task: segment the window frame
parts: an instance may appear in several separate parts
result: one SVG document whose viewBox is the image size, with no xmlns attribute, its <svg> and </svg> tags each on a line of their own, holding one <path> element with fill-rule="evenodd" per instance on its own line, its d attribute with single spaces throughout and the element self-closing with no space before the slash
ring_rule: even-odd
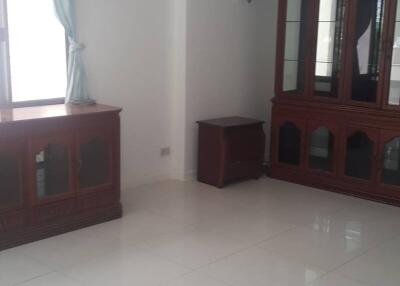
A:
<svg viewBox="0 0 400 286">
<path fill-rule="evenodd" d="M 49 105 L 64 104 L 65 102 L 65 97 L 60 97 L 48 99 L 34 100 L 17 102 L 13 102 L 12 96 L 12 92 L 11 75 L 9 42 L 8 25 L 8 17 L 7 0 L 0 0 L 0 42 L 4 47 L 4 52 L 0 45 L 0 83 L 4 82 L 3 88 L 0 84 L 0 108 L 14 108 L 29 107 Z M 65 41 L 66 51 L 66 61 L 68 61 L 68 41 L 67 36 L 65 36 L 66 42 Z M 67 76 L 67 70 L 66 72 L 66 78 Z"/>
</svg>

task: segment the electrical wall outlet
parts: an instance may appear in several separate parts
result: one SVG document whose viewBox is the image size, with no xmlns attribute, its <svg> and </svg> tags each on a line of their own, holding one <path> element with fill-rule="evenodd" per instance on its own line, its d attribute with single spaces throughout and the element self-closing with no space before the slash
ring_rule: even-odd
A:
<svg viewBox="0 0 400 286">
<path fill-rule="evenodd" d="M 161 157 L 165 157 L 170 155 L 171 154 L 171 150 L 170 147 L 164 147 L 166 148 L 162 148 L 161 147 L 160 152 Z"/>
</svg>

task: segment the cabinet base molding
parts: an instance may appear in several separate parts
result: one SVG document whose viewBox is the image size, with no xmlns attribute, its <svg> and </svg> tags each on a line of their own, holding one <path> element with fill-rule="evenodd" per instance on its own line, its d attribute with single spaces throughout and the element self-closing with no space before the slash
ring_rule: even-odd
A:
<svg viewBox="0 0 400 286">
<path fill-rule="evenodd" d="M 65 217 L 64 217 L 35 226 L 26 227 L 21 229 L 11 230 L 1 233 L 0 238 L 0 251 L 10 248 L 40 240 L 84 228 L 90 226 L 121 218 L 122 216 L 122 205 L 119 203 L 114 205 L 101 208 L 92 209 Z"/>
<path fill-rule="evenodd" d="M 279 180 L 297 184 L 305 186 L 319 189 L 322 191 L 327 191 L 346 195 L 354 197 L 391 205 L 398 207 L 400 207 L 400 201 L 395 198 L 391 198 L 390 196 L 373 194 L 369 192 L 359 189 L 354 185 L 350 185 L 343 182 L 339 183 L 337 180 L 326 178 L 321 179 L 321 175 L 306 175 L 302 173 L 301 174 L 296 172 L 285 169 L 285 170 L 278 168 L 271 168 L 269 172 L 269 177 Z"/>
</svg>

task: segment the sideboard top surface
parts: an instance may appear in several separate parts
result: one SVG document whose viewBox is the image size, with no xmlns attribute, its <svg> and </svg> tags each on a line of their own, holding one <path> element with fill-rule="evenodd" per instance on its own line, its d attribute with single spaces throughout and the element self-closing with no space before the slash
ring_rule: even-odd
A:
<svg viewBox="0 0 400 286">
<path fill-rule="evenodd" d="M 113 112 L 118 113 L 122 110 L 121 108 L 98 104 L 87 106 L 70 105 L 62 104 L 56 105 L 50 105 L 33 107 L 19 108 L 6 108 L 0 109 L 0 124 L 25 121 L 56 118 L 63 117 L 69 117 L 86 115 Z"/>
<path fill-rule="evenodd" d="M 227 117 L 225 118 L 214 119 L 210 120 L 200 121 L 196 122 L 199 124 L 204 124 L 216 126 L 224 128 L 234 127 L 238 126 L 242 126 L 258 124 L 263 124 L 264 122 L 258 120 L 240 117 Z"/>
</svg>

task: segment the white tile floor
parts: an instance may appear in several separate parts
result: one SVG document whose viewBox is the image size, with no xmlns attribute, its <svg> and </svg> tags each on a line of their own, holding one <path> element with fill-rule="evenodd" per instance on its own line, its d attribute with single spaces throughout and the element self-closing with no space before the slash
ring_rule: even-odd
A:
<svg viewBox="0 0 400 286">
<path fill-rule="evenodd" d="M 146 186 L 124 193 L 123 200 L 125 215 L 123 219 L 92 227 L 5 251 L 0 253 L 0 286 L 170 286 L 400 286 L 400 208 L 388 206 L 270 179 L 263 179 L 233 185 L 222 190 L 195 182 L 184 182 L 168 181 Z"/>
</svg>

